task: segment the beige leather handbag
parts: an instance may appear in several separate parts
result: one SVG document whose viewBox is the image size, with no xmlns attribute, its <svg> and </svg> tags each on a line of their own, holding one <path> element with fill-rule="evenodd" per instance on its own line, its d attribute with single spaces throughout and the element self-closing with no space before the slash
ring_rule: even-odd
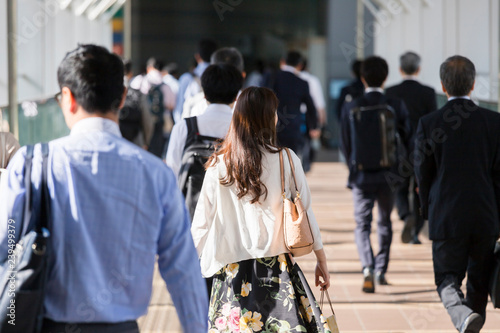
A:
<svg viewBox="0 0 500 333">
<path fill-rule="evenodd" d="M 283 156 L 282 152 L 279 153 L 280 157 L 281 189 L 282 189 L 283 205 L 283 224 L 285 245 L 290 252 L 294 257 L 302 256 L 310 253 L 313 249 L 314 239 L 308 218 L 306 209 L 304 207 L 297 187 L 293 162 L 288 148 L 284 148 L 287 154 L 294 182 L 295 191 L 292 190 L 292 197 L 294 192 L 296 197 L 291 200 L 286 197 L 285 186 L 285 175 L 283 161 Z"/>
</svg>

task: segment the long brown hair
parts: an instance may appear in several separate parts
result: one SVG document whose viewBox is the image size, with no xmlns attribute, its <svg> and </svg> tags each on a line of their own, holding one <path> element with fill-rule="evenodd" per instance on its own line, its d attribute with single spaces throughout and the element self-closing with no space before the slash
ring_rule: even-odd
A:
<svg viewBox="0 0 500 333">
<path fill-rule="evenodd" d="M 219 180 L 222 185 L 229 186 L 236 183 L 238 199 L 248 194 L 252 197 L 251 203 L 257 203 L 261 196 L 267 197 L 267 189 L 265 185 L 260 179 L 262 171 L 262 155 L 264 149 L 272 153 L 281 151 L 277 146 L 276 133 L 276 114 L 279 101 L 274 92 L 266 88 L 250 87 L 243 90 L 238 98 L 228 134 L 217 150 L 207 162 L 206 167 L 215 166 L 218 162 L 218 155 L 224 155 L 223 159 L 227 170 L 227 175 Z"/>
</svg>

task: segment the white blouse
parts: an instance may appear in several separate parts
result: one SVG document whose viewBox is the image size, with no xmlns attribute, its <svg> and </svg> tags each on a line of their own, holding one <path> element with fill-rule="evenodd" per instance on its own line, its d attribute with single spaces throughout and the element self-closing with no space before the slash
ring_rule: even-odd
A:
<svg viewBox="0 0 500 333">
<path fill-rule="evenodd" d="M 282 226 L 283 208 L 279 161 L 279 154 L 264 151 L 262 159 L 263 167 L 261 181 L 267 186 L 267 197 L 261 196 L 259 203 L 252 204 L 249 196 L 238 199 L 235 185 L 229 186 L 220 185 L 220 179 L 226 175 L 227 171 L 221 155 L 218 163 L 207 170 L 192 224 L 191 231 L 200 259 L 201 270 L 204 277 L 211 277 L 225 265 L 238 262 L 243 260 L 274 256 L 289 252 L 285 246 Z M 317 251 L 323 247 L 319 228 L 311 207 L 311 194 L 299 158 L 290 150 L 295 168 L 298 189 L 309 219 L 315 242 L 313 248 Z M 283 151 L 284 156 L 285 180 L 286 197 L 291 198 L 291 188 L 293 188 L 293 180 L 286 152 Z"/>
</svg>

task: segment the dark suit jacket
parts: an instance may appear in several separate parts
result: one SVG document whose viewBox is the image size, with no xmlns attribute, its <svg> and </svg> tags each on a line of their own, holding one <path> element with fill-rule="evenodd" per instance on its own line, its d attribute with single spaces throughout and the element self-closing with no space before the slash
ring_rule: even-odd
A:
<svg viewBox="0 0 500 333">
<path fill-rule="evenodd" d="M 342 88 L 338 99 L 336 105 L 336 114 L 339 121 L 341 120 L 341 111 L 344 103 L 348 103 L 359 97 L 363 96 L 364 92 L 364 85 L 360 79 L 353 80 L 349 85 Z"/>
<path fill-rule="evenodd" d="M 356 187 L 363 190 L 374 190 L 380 186 L 386 184 L 390 187 L 395 189 L 400 183 L 396 183 L 401 180 L 397 164 L 389 170 L 377 171 L 359 171 L 353 163 L 350 121 L 349 120 L 349 114 L 351 109 L 359 105 L 361 98 L 358 98 L 349 103 L 345 103 L 342 109 L 341 126 L 341 148 L 343 153 L 346 158 L 349 169 L 348 188 Z M 408 117 L 408 112 L 402 100 L 386 97 L 379 92 L 372 92 L 365 94 L 362 98 L 367 101 L 362 106 L 373 106 L 387 103 L 395 110 L 397 121 L 397 130 L 404 146 L 407 148 L 409 144 L 411 132 Z"/>
<path fill-rule="evenodd" d="M 414 80 L 408 79 L 397 85 L 387 88 L 385 92 L 387 96 L 400 99 L 404 101 L 409 113 L 410 125 L 413 133 L 416 133 L 418 122 L 420 118 L 429 113 L 437 110 L 436 94 L 433 88 L 421 84 Z"/>
<path fill-rule="evenodd" d="M 472 101 L 465 99 L 455 99 L 447 103 L 444 107 L 421 118 L 416 134 L 415 171 L 418 184 L 423 216 L 429 219 L 430 239 L 441 240 L 462 237 L 475 233 L 498 235 L 499 231 L 500 185 L 500 114 L 477 106 Z"/>
<path fill-rule="evenodd" d="M 275 73 L 266 85 L 275 92 L 279 100 L 277 132 L 278 140 L 281 145 L 289 147 L 293 150 L 304 143 L 308 130 L 316 129 L 318 125 L 317 111 L 310 95 L 308 83 L 291 72 L 279 70 Z M 305 116 L 301 113 L 300 107 L 303 102 L 308 107 Z"/>
</svg>

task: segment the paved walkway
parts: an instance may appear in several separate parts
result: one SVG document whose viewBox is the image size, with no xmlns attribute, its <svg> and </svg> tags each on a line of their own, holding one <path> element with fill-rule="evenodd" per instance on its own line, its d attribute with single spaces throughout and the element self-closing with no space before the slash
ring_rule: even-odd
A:
<svg viewBox="0 0 500 333">
<path fill-rule="evenodd" d="M 394 233 L 389 269 L 386 276 L 390 285 L 378 287 L 375 294 L 365 294 L 361 292 L 362 275 L 354 240 L 353 232 L 354 226 L 351 193 L 344 187 L 347 174 L 345 167 L 339 163 L 315 163 L 308 179 L 313 197 L 313 208 L 320 226 L 332 280 L 330 291 L 341 333 L 375 332 L 380 333 L 400 333 L 404 332 L 433 333 L 456 332 L 435 290 L 431 258 L 431 243 L 422 237 L 423 245 L 407 245 L 400 242 L 400 232 L 403 225 L 394 213 L 392 218 Z M 156 274 L 152 299 L 148 315 L 139 320 L 141 332 L 182 332 L 174 309 L 163 282 L 158 274 Z M 482 332 L 487 333 L 500 333 L 500 310 L 493 310 L 490 302 L 488 307 L 486 324 Z M 313 282 L 315 259 L 312 254 L 297 260 L 309 281 Z M 372 231 L 372 243 L 376 252 L 377 246 L 376 233 Z M 317 288 L 313 288 L 318 299 L 319 293 Z M 327 309 L 326 314 L 331 315 Z"/>
</svg>

